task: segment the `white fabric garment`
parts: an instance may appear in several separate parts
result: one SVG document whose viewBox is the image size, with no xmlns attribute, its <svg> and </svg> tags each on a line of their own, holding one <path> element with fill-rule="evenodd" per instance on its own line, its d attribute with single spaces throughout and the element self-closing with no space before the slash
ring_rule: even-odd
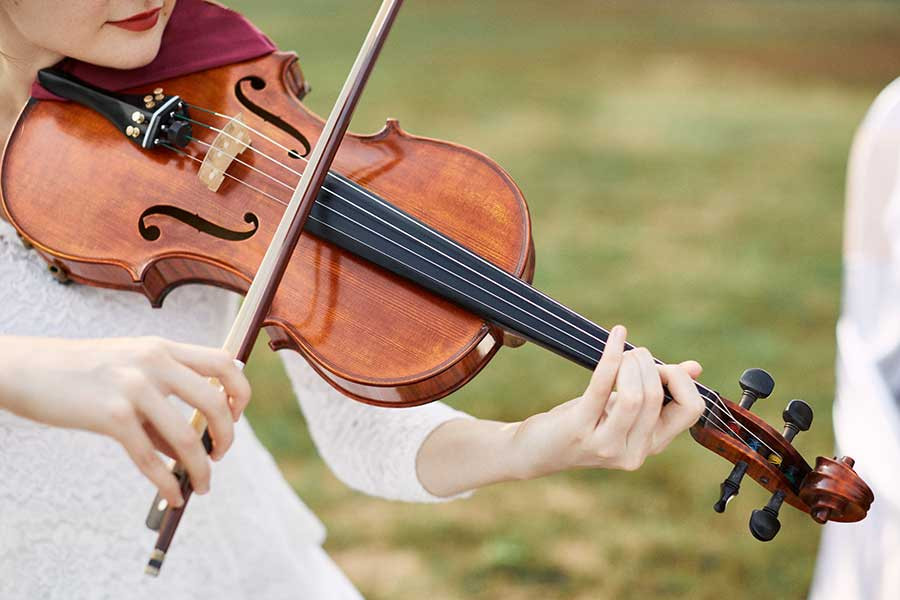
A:
<svg viewBox="0 0 900 600">
<path fill-rule="evenodd" d="M 845 231 L 843 308 L 838 327 L 837 395 L 833 414 L 838 451 L 855 457 L 856 469 L 872 488 L 876 499 L 865 521 L 852 524 L 826 524 L 810 596 L 811 600 L 895 600 L 900 597 L 900 411 L 900 80 L 896 80 L 879 95 L 858 131 L 850 154 Z"/>
<path fill-rule="evenodd" d="M 214 463 L 210 494 L 193 496 L 158 580 L 143 575 L 143 568 L 157 536 L 142 525 L 155 491 L 116 442 L 97 434 L 42 426 L 0 410 L 0 596 L 3 600 L 86 599 L 261 599 L 337 600 L 361 597 L 321 548 L 325 528 L 294 493 L 243 418 L 237 423 L 234 446 L 220 463 Z M 10 225 L 0 219 L 0 335 L 30 335 L 74 338 L 157 335 L 184 342 L 219 346 L 236 308 L 236 295 L 214 288 L 195 285 L 175 289 L 157 311 L 139 294 L 56 283 L 37 254 L 24 248 Z M 415 456 L 424 439 L 440 422 L 468 416 L 438 402 L 414 409 L 382 409 L 349 400 L 327 385 L 296 353 L 281 353 L 320 454 L 339 478 L 355 489 L 387 498 L 422 502 L 439 501 L 423 488 L 415 473 Z"/>
</svg>

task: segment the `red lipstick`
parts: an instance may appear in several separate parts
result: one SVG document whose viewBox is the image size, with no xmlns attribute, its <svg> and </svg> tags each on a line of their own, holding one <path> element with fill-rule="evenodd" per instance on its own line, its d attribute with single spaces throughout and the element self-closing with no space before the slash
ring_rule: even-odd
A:
<svg viewBox="0 0 900 600">
<path fill-rule="evenodd" d="M 117 21 L 108 21 L 108 24 L 116 26 L 129 31 L 137 32 L 149 30 L 156 25 L 162 6 L 154 9 L 137 14 L 125 19 Z"/>
</svg>

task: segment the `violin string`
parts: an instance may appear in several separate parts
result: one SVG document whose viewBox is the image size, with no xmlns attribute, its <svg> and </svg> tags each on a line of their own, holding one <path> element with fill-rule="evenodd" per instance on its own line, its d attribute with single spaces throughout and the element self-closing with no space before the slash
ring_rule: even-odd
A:
<svg viewBox="0 0 900 600">
<path fill-rule="evenodd" d="M 363 211 L 403 234 L 423 244 L 431 250 L 440 254 L 498 286 L 498 283 L 444 253 L 412 235 L 375 215 L 343 196 L 323 186 L 324 189 L 358 209 Z M 753 432 L 741 424 L 733 415 L 730 410 L 715 391 L 705 387 L 698 383 L 696 384 L 705 398 L 712 401 L 713 405 L 722 409 L 733 422 L 773 453 L 777 454 L 765 441 L 761 439 Z M 585 331 L 576 325 L 566 321 L 557 315 L 504 286 L 500 283 L 499 285 L 505 290 L 519 297 L 568 325 L 592 337 L 599 342 L 605 347 L 605 341 Z M 364 188 L 357 186 L 352 182 L 345 179 L 347 183 L 382 205 L 392 209 L 398 214 L 415 223 L 421 227 L 425 227 L 416 221 L 411 219 L 404 213 L 396 209 L 379 198 L 371 194 Z M 293 189 L 289 184 L 285 183 L 263 171 L 248 163 L 234 157 L 234 160 L 254 171 L 279 184 L 288 189 Z M 255 147 L 249 146 L 256 153 L 292 172 L 298 175 L 302 174 L 264 153 Z M 192 122 L 230 138 L 237 140 L 236 137 L 220 129 L 213 126 L 196 120 L 190 119 Z M 242 123 L 247 129 L 257 134 L 261 137 L 289 152 L 290 150 L 263 133 L 249 126 Z M 471 282 L 466 281 L 465 279 L 443 267 L 407 249 L 408 251 L 470 284 L 475 286 L 489 294 L 490 292 Z M 584 344 L 590 348 L 590 346 L 567 332 L 563 331 L 542 319 L 536 317 L 540 321 Z M 193 107 L 225 119 L 230 119 L 225 115 L 197 106 Z M 352 221 L 358 225 L 396 245 L 399 245 L 393 240 L 391 240 L 354 221 Z M 577 314 L 560 304 L 553 302 L 568 312 L 579 318 Z M 201 140 L 193 138 L 200 143 L 210 149 L 211 145 Z M 344 217 L 349 218 L 330 207 L 324 206 Z M 486 264 L 498 270 L 500 269 L 486 261 L 482 261 Z M 657 359 L 653 359 L 659 364 L 665 364 Z M 269 194 L 265 194 L 274 200 L 279 201 Z M 570 350 L 575 350 L 566 344 L 563 344 Z M 498 297 L 494 294 L 491 295 L 503 301 L 504 299 Z M 586 356 L 583 353 L 575 351 L 582 356 Z M 261 192 L 258 188 L 254 188 L 256 191 Z M 507 301 L 511 306 L 516 307 Z M 545 294 L 544 297 L 550 299 Z M 517 319 L 516 322 L 522 324 Z M 596 348 L 591 348 L 597 352 Z M 598 350 L 602 353 L 602 348 Z M 303 157 L 297 157 L 304 160 Z M 556 340 L 559 343 L 563 343 Z"/>
<path fill-rule="evenodd" d="M 605 347 L 605 340 L 597 337 L 590 333 L 585 331 L 576 325 L 566 321 L 552 312 L 491 279 L 452 257 L 429 245 L 425 242 L 418 238 L 388 222 L 339 194 L 323 186 L 324 189 L 358 209 L 381 221 L 386 225 L 415 240 L 424 245 L 431 250 L 438 253 L 496 285 L 513 294 L 577 330 L 593 338 L 599 342 Z M 602 352 L 603 349 L 593 348 L 588 344 L 569 333 L 526 311 L 480 286 L 464 278 L 429 259 L 420 255 L 405 247 L 358 222 L 350 218 L 331 207 L 323 205 L 323 207 L 337 213 L 337 214 L 389 242 L 399 246 L 420 258 L 430 263 L 469 284 L 472 285 L 498 299 L 505 302 L 558 331 L 564 335 L 568 336 L 596 351 Z M 705 391 L 712 395 L 712 399 L 708 395 L 700 393 L 708 400 L 711 400 L 714 406 L 721 408 L 731 419 L 735 423 L 742 429 L 743 429 L 773 453 L 777 454 L 765 441 L 761 439 L 735 419 L 731 412 L 716 392 L 698 383 L 696 385 L 701 388 L 701 392 Z M 377 202 L 387 207 L 392 209 L 398 214 L 422 227 L 422 224 L 403 213 L 361 187 L 356 185 L 349 181 L 345 180 L 349 184 L 353 186 L 359 191 L 365 194 Z M 239 159 L 234 158 L 235 161 L 266 177 L 288 189 L 293 189 L 289 184 L 285 183 L 263 171 Z M 204 127 L 236 140 L 236 137 L 220 129 L 202 122 L 184 116 L 183 118 Z M 301 173 L 283 164 L 254 147 L 249 146 L 256 153 L 292 172 L 301 175 Z M 246 185 L 256 191 L 283 205 L 286 204 L 277 198 L 248 183 L 228 175 L 232 178 Z M 266 139 L 272 143 L 290 152 L 290 150 L 280 144 L 264 134 L 242 123 L 242 126 Z M 197 109 L 213 114 L 222 118 L 228 118 L 227 116 L 201 107 L 189 105 Z M 558 340 L 554 340 L 568 349 L 586 358 L 590 358 L 566 344 Z M 577 317 L 582 318 L 563 305 L 552 301 L 557 305 Z M 213 147 L 209 144 L 196 138 L 190 138 L 208 148 Z M 199 159 L 189 154 L 179 151 L 179 153 L 189 157 L 194 160 L 203 163 Z M 486 264 L 498 270 L 500 270 L 494 264 L 481 260 Z M 521 325 L 525 325 L 516 319 L 508 315 L 505 316 L 515 321 Z M 659 364 L 665 364 L 657 359 L 653 359 Z M 444 283 L 432 278 L 437 283 L 444 285 Z M 327 223 L 321 222 L 325 226 L 329 226 Z M 346 235 L 345 233 L 338 230 L 341 234 Z M 359 240 L 353 240 L 359 243 Z M 298 157 L 304 160 L 303 157 Z"/>
<path fill-rule="evenodd" d="M 404 247 L 394 240 L 345 215 L 340 210 L 322 203 L 321 207 L 342 217 L 357 226 L 404 250 L 461 280 L 515 309 L 526 312 L 509 300 L 471 281 L 467 280 L 447 268 L 409 248 Z M 474 273 L 481 276 L 478 272 L 436 248 L 432 247 L 392 224 L 342 196 L 324 187 L 323 188 L 349 204 L 397 231 L 424 245 L 429 249 L 439 254 Z M 527 313 L 542 323 L 596 351 L 598 349 L 562 329 L 535 315 Z M 235 157 L 233 160 L 266 177 L 288 189 L 293 190 L 292 186 Z M 502 289 L 520 298 L 526 302 L 554 316 L 553 313 L 505 286 L 498 284 Z M 593 360 L 588 356 L 576 350 L 570 346 L 566 345 L 567 349 L 577 353 L 588 360 Z M 214 147 L 204 141 L 191 138 L 210 149 Z M 575 325 L 574 328 L 584 333 L 588 333 Z M 497 286 L 497 283 L 482 275 L 486 279 Z M 527 326 L 519 320 L 515 321 L 523 326 Z M 599 342 L 606 344 L 602 341 L 595 337 Z"/>
<path fill-rule="evenodd" d="M 565 320 L 551 311 L 498 282 L 491 279 L 427 243 L 421 242 L 429 249 L 439 254 L 481 277 L 500 287 L 505 291 L 518 297 L 567 325 L 592 338 L 605 346 L 606 340 L 597 336 L 573 323 Z M 419 226 L 425 231 L 431 231 L 416 220 L 351 181 L 341 178 L 357 191 L 366 195 L 380 205 L 391 210 L 409 222 Z M 391 228 L 416 241 L 421 241 L 408 232 L 374 214 L 323 184 L 322 188 L 357 209 L 361 210 Z M 266 177 L 288 189 L 293 190 L 292 186 L 247 163 L 235 157 L 233 160 Z M 559 308 L 579 319 L 583 318 L 572 310 L 539 291 L 533 290 Z M 299 176 L 302 174 L 250 145 L 251 150 Z M 235 136 L 213 126 L 185 117 L 185 119 L 233 139 L 238 140 Z M 497 266 L 472 253 L 473 258 L 478 259 L 480 263 L 494 270 L 504 276 L 509 275 Z M 290 150 L 252 127 L 242 123 L 244 127 L 285 150 Z M 229 118 L 220 113 L 192 105 L 187 105 L 193 108 L 199 109 L 223 118 Z M 201 140 L 195 140 L 210 149 L 211 145 Z M 658 364 L 665 364 L 661 361 L 655 359 Z M 337 175 L 331 171 L 329 175 Z M 304 157 L 298 157 L 305 161 Z"/>
<path fill-rule="evenodd" d="M 498 283 L 440 251 L 426 244 L 429 249 L 439 253 L 476 274 L 498 285 L 506 291 L 519 297 L 575 329 L 605 345 L 605 339 L 598 337 L 570 322 L 564 320 L 554 313 Z M 356 191 L 367 196 L 376 203 L 393 212 L 403 219 L 427 232 L 433 232 L 421 223 L 368 190 L 345 177 L 340 177 L 345 183 Z M 414 239 L 418 238 L 377 216 L 323 184 L 322 188 L 356 208 L 361 210 L 396 230 Z M 290 154 L 295 152 L 258 130 L 242 122 L 242 126 Z M 579 319 L 583 318 L 574 311 L 538 290 L 533 288 L 533 291 L 558 308 Z M 296 170 L 250 145 L 252 151 L 298 176 L 302 176 L 302 172 Z M 179 115 L 175 115 L 235 140 L 240 141 L 235 136 L 211 125 Z M 503 276 L 509 275 L 497 266 L 474 253 L 469 254 L 481 264 Z M 195 105 L 186 104 L 190 107 L 229 121 L 234 119 L 227 115 Z M 251 166 L 245 162 L 235 158 L 236 161 L 258 172 L 289 189 L 293 190 L 293 187 Z M 297 159 L 308 162 L 305 157 L 297 155 Z M 337 173 L 330 171 L 328 175 L 339 176 Z M 653 359 L 659 364 L 665 364 L 661 361 Z M 714 393 L 713 389 L 708 391 Z M 607 335 L 606 331 L 600 328 Z"/>
<path fill-rule="evenodd" d="M 262 170 L 250 164 L 235 157 L 234 160 L 248 168 L 260 174 L 287 189 L 293 189 L 290 185 L 276 178 Z M 714 406 L 717 406 L 723 410 L 732 421 L 739 424 L 727 406 L 718 395 L 718 393 L 713 390 L 708 390 L 708 394 L 712 395 L 712 401 Z M 302 174 L 290 168 L 264 153 L 258 149 L 251 147 L 253 151 L 262 156 L 296 174 L 300 175 Z M 237 140 L 236 137 L 210 125 L 196 120 L 191 121 L 205 128 L 210 129 L 233 139 Z M 275 144 L 280 146 L 279 144 L 261 132 L 258 131 L 247 125 L 248 129 L 259 135 L 263 138 L 271 141 Z M 325 186 L 322 187 L 326 190 L 354 206 L 359 206 L 345 198 L 341 195 L 336 193 Z M 267 193 L 249 184 L 245 184 L 247 185 L 256 191 L 263 194 L 280 203 L 281 201 Z M 191 137 L 190 139 L 208 148 L 213 146 L 200 139 Z M 193 107 L 224 118 L 228 118 L 220 113 L 219 113 L 198 107 Z M 605 341 L 597 338 L 592 336 L 599 341 L 605 346 Z M 759 439 L 751 430 L 747 430 L 750 434 Z M 771 450 L 771 448 L 761 440 L 759 441 Z M 664 364 L 657 359 L 654 359 L 658 364 Z M 383 222 L 389 225 L 390 224 L 379 218 Z M 375 200 L 379 200 L 376 196 Z M 367 211 L 366 212 L 371 215 L 372 214 Z M 378 218 L 374 215 L 371 216 Z M 447 256 L 443 253 L 440 254 Z M 362 210 L 366 210 L 360 207 Z M 395 226 L 394 229 L 398 229 Z M 506 288 L 508 291 L 512 291 Z M 545 312 L 548 312 L 545 308 Z M 554 313 L 548 313 L 552 315 Z M 584 331 L 579 328 L 579 330 Z M 286 148 L 282 146 L 282 148 Z"/>
<path fill-rule="evenodd" d="M 405 266 L 410 269 L 442 286 L 447 287 L 471 300 L 489 308 L 490 306 L 479 300 L 415 268 L 410 265 Z M 357 239 L 350 236 L 343 231 L 333 226 L 310 215 L 308 219 L 334 230 L 342 235 L 349 237 L 354 241 L 363 245 L 389 258 L 390 256 L 367 244 Z M 384 239 L 389 242 L 396 243 L 392 240 L 342 214 L 331 207 L 323 207 L 335 212 L 340 216 Z M 287 205 L 283 201 L 268 193 L 226 173 L 229 177 L 246 185 L 255 191 L 264 195 L 282 205 Z M 559 340 L 554 340 L 558 343 L 574 354 L 576 354 L 589 361 L 595 360 L 592 357 L 569 345 Z M 409 250 L 410 253 L 426 261 L 447 272 L 452 276 L 459 278 L 459 276 L 413 251 Z M 528 325 L 509 315 L 504 316 L 515 322 L 525 329 L 529 329 Z M 482 288 L 476 284 L 472 283 L 472 285 L 501 300 L 503 299 Z M 203 163 L 200 159 L 182 151 L 182 154 L 190 157 L 194 160 Z M 545 321 L 523 310 L 521 311 L 548 325 Z M 586 344 L 583 344 L 594 350 L 598 350 Z"/>
<path fill-rule="evenodd" d="M 724 420 L 724 419 L 711 410 L 717 406 L 714 405 L 707 414 L 708 417 L 712 417 L 715 421 L 708 421 L 712 426 L 726 435 L 736 439 L 747 447 L 751 447 L 745 441 L 735 434 Z M 261 194 L 280 204 L 285 204 L 280 199 L 239 178 L 225 172 L 224 175 L 256 192 Z M 375 251 L 384 254 L 383 252 L 351 236 L 343 231 L 310 215 L 308 218 L 343 235 L 352 239 L 356 242 L 366 246 Z M 202 163 L 202 160 L 190 154 L 166 144 L 161 144 L 165 147 L 173 151 L 198 163 Z M 472 300 L 478 302 L 478 300 L 470 297 Z M 426 274 L 419 272 L 421 274 L 427 276 Z"/>
<path fill-rule="evenodd" d="M 749 444 L 739 436 L 729 427 L 727 422 L 715 412 L 714 408 L 722 408 L 727 411 L 727 407 L 722 402 L 720 398 L 716 395 L 717 403 L 712 401 L 712 406 L 708 406 L 710 409 L 706 416 L 716 420 L 714 421 L 708 419 L 708 422 L 717 429 L 727 435 L 738 440 L 741 443 L 750 448 Z M 258 193 L 280 204 L 284 205 L 285 203 L 275 196 L 239 178 L 225 172 L 224 175 Z M 310 219 L 343 235 L 383 255 L 388 256 L 381 251 L 351 236 L 345 232 L 333 226 L 310 215 Z M 202 160 L 177 148 L 172 147 L 167 144 L 161 144 L 165 147 L 177 153 L 194 161 L 202 164 Z M 413 267 L 408 267 L 431 279 L 441 285 L 447 285 L 446 283 L 435 279 L 422 272 L 417 270 Z M 743 425 L 732 417 L 732 421 L 742 429 L 746 429 Z M 476 302 L 481 302 L 463 293 L 467 297 Z M 706 396 L 701 394 L 705 401 L 712 400 Z M 746 430 L 754 437 L 756 437 L 752 431 Z M 574 352 L 582 354 L 574 349 L 568 348 Z M 764 444 L 771 450 L 761 439 L 760 441 Z M 585 355 L 581 354 L 586 358 L 590 358 Z M 461 293 L 457 289 L 457 293 Z"/>
<path fill-rule="evenodd" d="M 287 189 L 293 191 L 294 188 L 287 183 L 282 181 L 260 169 L 234 156 L 232 160 L 265 177 Z M 190 141 L 196 142 L 208 149 L 213 149 L 213 145 L 197 138 L 190 136 L 186 137 Z M 330 192 L 336 196 L 343 199 L 343 197 L 330 190 L 323 185 L 322 189 Z M 280 203 L 286 205 L 286 204 L 277 198 L 271 197 Z M 221 133 L 228 135 L 225 131 Z"/>
<path fill-rule="evenodd" d="M 298 159 L 308 163 L 308 159 L 300 155 L 296 151 L 289 149 L 258 130 L 241 121 L 241 125 L 250 131 L 282 149 L 286 150 L 290 155 L 294 155 Z M 214 126 L 191 118 L 184 115 L 176 114 L 176 118 L 187 121 L 226 136 L 234 140 L 240 141 L 236 136 Z M 302 172 L 294 169 L 275 158 L 263 152 L 251 145 L 247 145 L 249 149 L 264 158 L 298 176 L 302 176 Z M 188 104 L 186 105 L 194 109 L 199 109 L 224 119 L 229 119 L 224 115 L 208 110 L 198 106 Z"/>
<path fill-rule="evenodd" d="M 605 340 L 594 335 L 575 324 L 565 320 L 559 316 L 499 282 L 492 280 L 485 275 L 436 248 L 428 244 L 415 236 L 380 217 L 365 208 L 324 185 L 322 188 L 353 207 L 364 212 L 378 221 L 413 240 L 422 244 L 430 250 L 453 262 L 528 303 L 565 324 L 592 338 L 605 346 Z M 234 156 L 234 161 L 258 173 L 291 191 L 294 187 L 282 181 Z M 578 338 L 541 318 L 534 315 L 529 315 L 539 320 L 546 325 L 560 332 L 593 349 L 598 350 Z M 467 283 L 476 287 L 482 291 L 517 309 L 522 310 L 509 301 L 470 281 L 462 279 Z M 458 275 L 429 259 L 407 249 L 419 258 L 436 266 L 461 279 Z M 396 241 L 390 239 L 378 233 L 351 219 L 353 223 L 363 228 L 393 244 L 398 245 Z M 212 148 L 211 144 L 196 138 L 189 138 L 208 148 Z M 206 126 L 211 129 L 232 138 L 238 139 L 228 133 L 214 127 Z M 323 205 L 324 208 L 337 213 L 345 218 L 349 218 L 332 207 Z M 388 205 L 375 196 L 371 196 L 383 205 Z M 401 214 L 411 221 L 406 214 L 401 212 Z M 257 153 L 266 156 L 261 152 L 254 148 Z M 364 189 L 356 186 L 359 192 Z M 665 364 L 660 361 L 656 360 L 658 364 Z M 487 261 L 482 261 L 486 264 L 492 264 Z M 504 271 L 502 275 L 508 275 Z M 271 157 L 266 157 L 274 161 Z M 191 121 L 200 124 L 196 121 Z"/>
<path fill-rule="evenodd" d="M 359 227 L 389 242 L 399 246 L 419 258 L 446 272 L 450 275 L 459 279 L 506 303 L 514 308 L 519 308 L 511 302 L 472 282 L 467 280 L 443 266 L 423 256 L 408 248 L 401 246 L 396 242 L 374 230 L 342 213 L 338 209 L 322 204 L 323 208 L 335 213 Z M 713 399 L 701 394 L 706 400 L 712 400 L 713 407 L 721 408 L 730 416 L 732 420 L 774 454 L 777 454 L 773 449 L 750 430 L 746 428 L 735 419 L 720 397 L 714 392 Z M 384 256 L 389 256 L 374 247 L 325 222 L 310 216 L 310 218 L 342 235 L 346 236 L 355 242 L 364 245 L 373 251 L 378 252 Z M 409 268 L 439 284 L 454 290 L 472 300 L 486 306 L 484 303 L 447 284 L 443 280 L 439 280 L 407 264 L 405 268 Z M 563 334 L 577 340 L 579 339 L 534 315 L 528 314 L 533 317 Z M 587 356 L 560 341 L 555 341 L 572 351 L 586 357 Z M 603 349 L 598 349 L 586 343 L 581 342 L 593 350 L 602 352 L 605 347 L 605 343 Z M 710 410 L 710 414 L 724 424 L 724 420 Z M 506 314 L 507 317 L 523 326 L 526 324 Z M 750 446 L 737 436 L 733 436 L 746 445 Z M 658 359 L 657 363 L 662 364 Z"/>
<path fill-rule="evenodd" d="M 500 286 L 503 290 L 518 297 L 557 319 L 563 323 L 594 339 L 605 347 L 606 340 L 597 336 L 573 323 L 566 321 L 559 316 L 552 312 L 488 277 L 424 242 L 420 242 L 426 247 L 496 285 Z M 375 202 L 391 211 L 427 232 L 431 231 L 418 221 L 352 181 L 342 177 L 345 182 L 359 192 L 367 196 Z M 374 214 L 323 184 L 322 188 L 330 193 L 388 226 L 414 240 L 421 241 L 408 232 L 403 230 Z M 294 187 L 235 157 L 235 161 L 264 176 L 290 190 Z M 242 122 L 241 126 L 289 153 L 293 151 L 260 131 Z M 298 176 L 302 176 L 302 172 L 297 171 L 258 149 L 250 145 L 252 151 Z M 539 290 L 533 289 L 537 294 L 574 317 L 581 319 L 582 317 L 564 305 L 551 298 Z M 185 117 L 183 117 L 191 122 L 226 136 L 234 140 L 239 141 L 234 135 L 206 123 Z M 190 108 L 199 110 L 223 119 L 231 121 L 232 117 L 197 105 L 187 104 Z M 497 266 L 472 253 L 473 257 L 479 260 L 479 262 L 504 276 L 509 275 Z M 713 390 L 701 385 L 701 390 L 711 394 L 721 403 L 717 393 Z M 212 146 L 201 140 L 196 140 L 208 148 Z M 727 407 L 722 403 L 721 407 L 733 417 Z M 298 159 L 308 162 L 306 158 L 298 155 Z M 657 363 L 661 365 L 666 363 L 654 358 Z M 328 175 L 336 175 L 333 171 Z M 576 339 L 571 334 L 565 334 Z M 604 333 L 609 334 L 600 328 Z"/>
<path fill-rule="evenodd" d="M 707 417 L 714 417 L 718 422 L 707 420 L 708 423 L 729 437 L 733 438 L 748 448 L 753 449 L 752 446 L 739 436 L 730 428 L 725 420 L 717 415 L 711 410 L 707 413 Z"/>
<path fill-rule="evenodd" d="M 500 287 L 505 291 L 518 297 L 567 325 L 592 338 L 605 346 L 606 340 L 597 336 L 573 323 L 565 320 L 551 311 L 498 282 L 492 280 L 485 275 L 441 251 L 425 243 L 420 242 L 429 249 L 441 255 L 462 267 Z M 398 210 L 387 202 L 346 178 L 342 178 L 349 185 L 359 192 L 364 194 L 380 205 L 391 210 L 408 222 L 412 223 L 429 232 L 423 225 L 402 211 Z M 388 226 L 406 236 L 417 241 L 421 241 L 413 235 L 378 216 L 323 184 L 322 188 L 355 208 L 364 212 Z M 234 161 L 239 163 L 281 185 L 287 189 L 294 190 L 292 186 L 247 163 L 235 157 Z M 303 175 L 251 145 L 251 150 L 299 176 Z M 558 307 L 564 310 L 576 318 L 583 318 L 572 310 L 542 293 L 538 290 L 533 290 Z M 283 149 L 290 152 L 288 148 L 248 125 L 241 122 L 242 126 Z M 238 141 L 235 136 L 213 126 L 185 117 L 192 122 Z M 509 275 L 497 266 L 472 253 L 474 258 L 478 259 L 479 263 L 493 269 L 503 276 Z M 192 107 L 224 119 L 229 119 L 226 115 L 197 106 L 188 104 Z M 196 140 L 209 149 L 211 145 L 201 140 Z M 661 361 L 655 359 L 658 364 L 665 364 Z M 305 157 L 298 157 L 302 160 L 306 161 Z"/>
<path fill-rule="evenodd" d="M 768 449 L 774 454 L 778 455 L 765 441 L 761 439 L 752 431 L 747 428 L 734 417 L 730 410 L 715 391 L 705 387 L 698 383 L 696 384 L 700 389 L 701 393 L 706 399 L 711 401 L 713 405 L 723 410 L 732 421 L 754 438 L 762 445 Z M 430 246 L 423 241 L 400 229 L 368 211 L 364 208 L 351 201 L 339 194 L 323 186 L 324 189 L 358 209 L 381 221 L 387 225 L 424 245 L 433 251 L 438 253 L 477 274 L 497 285 L 497 282 L 491 280 L 482 274 L 477 272 L 449 256 L 437 249 Z M 478 285 L 463 278 L 442 266 L 404 247 L 400 247 L 404 249 L 424 260 L 432 264 L 469 284 L 474 286 L 515 308 L 522 309 L 503 299 Z M 544 311 L 552 316 L 582 332 L 586 333 L 601 343 L 605 348 L 605 341 L 594 336 L 583 330 L 576 325 L 570 323 L 562 319 L 558 316 L 542 307 L 516 293 L 515 291 L 507 288 L 501 284 L 500 287 L 509 292 L 519 297 Z M 247 163 L 239 159 L 235 158 L 234 160 L 254 171 L 259 173 L 269 179 L 288 189 L 293 189 L 290 185 Z M 332 211 L 376 235 L 396 245 L 400 245 L 395 241 L 390 239 L 351 219 L 333 208 L 323 205 L 323 207 Z M 555 326 L 540 318 L 530 314 L 523 310 L 527 314 L 537 319 L 543 323 L 552 327 L 564 335 L 567 335 L 589 347 L 593 350 L 602 352 L 603 349 L 594 348 L 571 334 L 562 330 Z M 236 140 L 237 138 L 226 132 L 213 126 L 195 120 L 191 120 L 197 124 Z M 241 180 L 237 179 L 238 182 L 244 183 L 256 191 L 283 205 L 285 203 L 270 194 L 269 194 Z M 568 349 L 586 358 L 587 356 L 568 345 L 558 340 L 554 340 L 564 346 Z M 282 164 L 276 160 L 257 149 L 253 148 L 256 153 L 261 155 L 278 164 Z M 196 138 L 192 138 L 207 148 L 211 148 L 210 144 Z M 259 132 L 257 132 L 248 126 L 247 128 L 256 133 L 260 133 L 260 136 L 266 139 L 272 139 Z M 507 317 L 522 325 L 521 321 L 507 315 Z M 380 202 L 386 204 L 377 197 L 367 194 L 375 200 Z M 300 174 L 285 165 L 281 165 L 285 168 L 295 173 Z M 657 359 L 653 359 L 659 364 L 665 364 Z M 191 156 L 191 158 L 200 162 L 196 157 Z M 443 285 L 443 282 L 439 282 L 433 278 L 431 279 Z M 405 212 L 397 211 L 401 214 L 405 216 Z M 360 190 L 365 192 L 364 188 L 359 188 Z M 572 310 L 568 312 L 575 314 Z M 358 243 L 360 240 L 353 240 Z M 704 390 L 708 394 L 703 394 Z M 327 227 L 328 225 L 323 223 Z"/>
</svg>

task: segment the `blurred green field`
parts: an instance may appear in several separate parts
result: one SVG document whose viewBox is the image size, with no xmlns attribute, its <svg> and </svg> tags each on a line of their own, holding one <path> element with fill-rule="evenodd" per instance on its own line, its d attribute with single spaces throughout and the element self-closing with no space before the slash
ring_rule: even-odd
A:
<svg viewBox="0 0 900 600">
<path fill-rule="evenodd" d="M 538 287 L 602 324 L 626 323 L 632 339 L 671 361 L 696 358 L 706 366 L 703 381 L 735 398 L 739 373 L 749 366 L 764 366 L 777 377 L 776 399 L 759 402 L 757 411 L 776 424 L 788 399 L 802 396 L 815 407 L 817 423 L 797 441 L 806 457 L 831 453 L 830 409 L 833 390 L 834 326 L 839 307 L 841 227 L 845 163 L 854 129 L 878 91 L 900 73 L 900 12 L 892 2 L 441 2 L 407 2 L 357 111 L 352 130 L 365 133 L 379 129 L 387 117 L 397 117 L 407 131 L 477 147 L 503 165 L 523 189 L 533 211 Z M 747 484 L 724 516 L 710 508 L 730 465 L 684 437 L 636 473 L 585 471 L 481 490 L 470 500 L 435 506 L 392 503 L 351 492 L 333 477 L 317 455 L 275 356 L 260 344 L 249 368 L 255 392 L 249 419 L 296 489 L 330 529 L 326 548 L 369 599 L 511 598 L 804 598 L 809 586 L 819 531 L 809 518 L 786 509 L 780 536 L 766 546 L 752 540 L 746 526 L 750 510 L 764 504 L 767 494 Z M 376 1 L 238 0 L 227 3 L 248 15 L 284 49 L 296 49 L 313 90 L 306 103 L 320 114 L 328 112 L 376 8 Z M 535 347 L 502 351 L 485 372 L 448 402 L 486 419 L 518 420 L 581 393 L 589 373 Z"/>
</svg>

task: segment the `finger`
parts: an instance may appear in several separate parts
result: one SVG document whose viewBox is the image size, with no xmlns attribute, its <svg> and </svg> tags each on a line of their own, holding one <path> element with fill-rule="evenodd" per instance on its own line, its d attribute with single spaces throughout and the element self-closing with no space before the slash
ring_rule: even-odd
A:
<svg viewBox="0 0 900 600">
<path fill-rule="evenodd" d="M 175 451 L 167 441 L 162 436 L 149 421 L 144 421 L 141 425 L 153 445 L 157 451 L 161 452 L 171 459 L 177 460 L 177 455 Z"/>
<path fill-rule="evenodd" d="M 215 460 L 219 460 L 232 445 L 234 434 L 234 423 L 233 414 L 224 390 L 182 364 L 172 361 L 160 374 L 160 386 L 164 393 L 176 395 L 188 404 L 198 409 L 205 416 L 214 444 L 210 456 Z"/>
<path fill-rule="evenodd" d="M 202 375 L 216 378 L 224 388 L 226 394 L 230 399 L 233 420 L 237 420 L 243 410 L 249 402 L 251 395 L 250 385 L 242 370 L 230 356 L 224 350 L 184 344 L 172 343 L 170 352 L 173 358 Z"/>
<path fill-rule="evenodd" d="M 627 332 L 624 326 L 616 325 L 609 333 L 602 356 L 593 372 L 589 383 L 580 403 L 586 419 L 593 419 L 594 426 L 603 413 L 613 388 L 623 358 L 625 339 Z"/>
<path fill-rule="evenodd" d="M 638 416 L 629 432 L 626 445 L 629 449 L 638 450 L 642 453 L 650 448 L 654 431 L 660 416 L 664 397 L 662 384 L 656 363 L 647 348 L 638 348 L 633 352 L 639 367 L 643 390 L 643 401 Z"/>
<path fill-rule="evenodd" d="M 138 401 L 138 408 L 142 416 L 149 421 L 175 452 L 178 459 L 188 472 L 193 489 L 202 495 L 209 490 L 210 462 L 201 442 L 200 434 L 191 426 L 180 412 L 159 392 L 148 390 Z"/>
<path fill-rule="evenodd" d="M 154 446 L 136 418 L 130 425 L 126 424 L 119 427 L 115 437 L 125 449 L 131 459 L 141 472 L 158 490 L 160 494 L 171 506 L 182 506 L 184 502 L 177 479 L 156 453 Z"/>
<path fill-rule="evenodd" d="M 695 424 L 702 414 L 706 406 L 696 387 L 695 383 L 687 372 L 678 365 L 662 365 L 658 367 L 661 380 L 668 389 L 673 401 L 664 406 L 661 412 L 654 436 L 653 452 L 659 452 L 672 441 L 676 435 Z"/>
<path fill-rule="evenodd" d="M 633 426 L 641 410 L 644 395 L 643 386 L 639 363 L 634 353 L 630 351 L 624 354 L 617 376 L 615 400 L 608 404 L 606 408 L 607 416 L 602 426 L 596 430 L 597 434 L 602 435 L 607 439 L 611 437 L 626 440 L 628 433 Z"/>
<path fill-rule="evenodd" d="M 689 374 L 691 378 L 696 379 L 701 375 L 703 371 L 703 366 L 698 362 L 693 360 L 689 360 L 680 363 L 679 366 Z"/>
</svg>

